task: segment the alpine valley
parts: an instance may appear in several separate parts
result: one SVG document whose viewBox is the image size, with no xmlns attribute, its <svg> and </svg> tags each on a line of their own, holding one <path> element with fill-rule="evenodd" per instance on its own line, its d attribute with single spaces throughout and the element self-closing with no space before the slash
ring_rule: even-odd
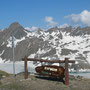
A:
<svg viewBox="0 0 90 90">
<path fill-rule="evenodd" d="M 69 67 L 73 70 L 86 70 L 90 69 L 90 27 L 86 27 L 82 28 L 80 27 L 74 28 L 71 26 L 65 28 L 55 27 L 51 28 L 46 31 L 43 30 L 39 28 L 37 30 L 33 31 L 26 30 L 26 29 L 22 27 L 19 23 L 15 22 L 16 23 L 13 23 L 7 28 L 3 30 L 0 30 L 0 63 L 6 63 L 8 61 L 12 61 L 12 42 L 11 37 L 12 33 L 14 35 L 15 53 L 15 59 L 16 61 L 20 61 L 26 56 L 30 58 L 46 59 L 51 60 L 64 60 L 65 57 L 69 58 L 69 60 L 74 60 L 77 62 L 74 64 L 70 64 Z M 35 65 L 39 63 L 40 62 L 34 62 L 33 64 Z"/>
</svg>

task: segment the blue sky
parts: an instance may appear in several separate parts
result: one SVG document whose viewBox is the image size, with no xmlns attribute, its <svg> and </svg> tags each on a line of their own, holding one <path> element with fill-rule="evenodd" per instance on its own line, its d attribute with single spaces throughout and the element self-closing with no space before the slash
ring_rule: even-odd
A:
<svg viewBox="0 0 90 90">
<path fill-rule="evenodd" d="M 15 22 L 19 22 L 22 26 L 26 27 L 30 27 L 31 28 L 33 26 L 42 28 L 46 28 L 56 26 L 56 25 L 61 26 L 73 25 L 73 26 L 77 25 L 86 26 L 90 26 L 90 20 L 88 20 L 90 16 L 90 0 L 0 0 L 0 29 L 2 29 L 8 27 L 11 23 Z"/>
</svg>

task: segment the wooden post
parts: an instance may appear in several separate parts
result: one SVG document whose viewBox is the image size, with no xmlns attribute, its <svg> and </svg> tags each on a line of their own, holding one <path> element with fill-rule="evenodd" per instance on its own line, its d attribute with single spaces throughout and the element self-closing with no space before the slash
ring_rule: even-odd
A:
<svg viewBox="0 0 90 90">
<path fill-rule="evenodd" d="M 27 64 L 27 57 L 25 55 L 24 62 L 25 66 L 24 64 L 25 68 L 25 79 L 29 78 L 28 77 L 28 73 Z"/>
<path fill-rule="evenodd" d="M 65 58 L 65 85 L 69 85 L 69 79 L 68 66 L 68 60 L 69 62 L 68 58 Z"/>
</svg>

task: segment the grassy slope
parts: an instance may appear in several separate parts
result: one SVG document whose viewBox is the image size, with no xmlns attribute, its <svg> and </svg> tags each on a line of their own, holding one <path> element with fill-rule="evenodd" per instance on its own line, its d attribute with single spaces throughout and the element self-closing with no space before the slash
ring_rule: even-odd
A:
<svg viewBox="0 0 90 90">
<path fill-rule="evenodd" d="M 4 71 L 1 71 L 0 69 L 0 78 L 2 78 L 2 76 L 6 76 L 6 77 L 10 75 L 10 74 Z"/>
</svg>

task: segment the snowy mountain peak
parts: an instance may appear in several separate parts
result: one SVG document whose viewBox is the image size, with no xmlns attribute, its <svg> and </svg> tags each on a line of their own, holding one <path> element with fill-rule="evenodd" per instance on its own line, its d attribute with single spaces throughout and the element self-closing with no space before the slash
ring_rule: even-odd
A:
<svg viewBox="0 0 90 90">
<path fill-rule="evenodd" d="M 65 57 L 69 57 L 72 60 L 76 60 L 76 66 L 71 65 L 71 66 L 69 67 L 78 69 L 83 68 L 90 68 L 90 64 L 89 66 L 90 60 L 90 27 L 80 28 L 81 27 L 76 28 L 72 28 L 71 26 L 64 28 L 55 27 L 48 30 L 49 31 L 44 31 L 41 29 L 40 28 L 32 32 L 25 30 L 21 25 L 17 23 L 14 23 L 10 25 L 9 28 L 6 29 L 1 32 L 0 33 L 0 58 L 3 62 L 4 61 L 12 60 L 12 51 L 10 37 L 12 32 L 13 32 L 15 39 L 15 58 L 16 60 L 20 60 L 25 56 L 32 57 L 30 58 L 35 58 L 50 59 L 48 60 L 55 59 L 61 59 L 61 60 L 65 58 Z"/>
<path fill-rule="evenodd" d="M 13 23 L 8 27 L 13 29 L 16 28 L 20 27 L 24 28 L 17 22 L 15 22 Z"/>
</svg>

